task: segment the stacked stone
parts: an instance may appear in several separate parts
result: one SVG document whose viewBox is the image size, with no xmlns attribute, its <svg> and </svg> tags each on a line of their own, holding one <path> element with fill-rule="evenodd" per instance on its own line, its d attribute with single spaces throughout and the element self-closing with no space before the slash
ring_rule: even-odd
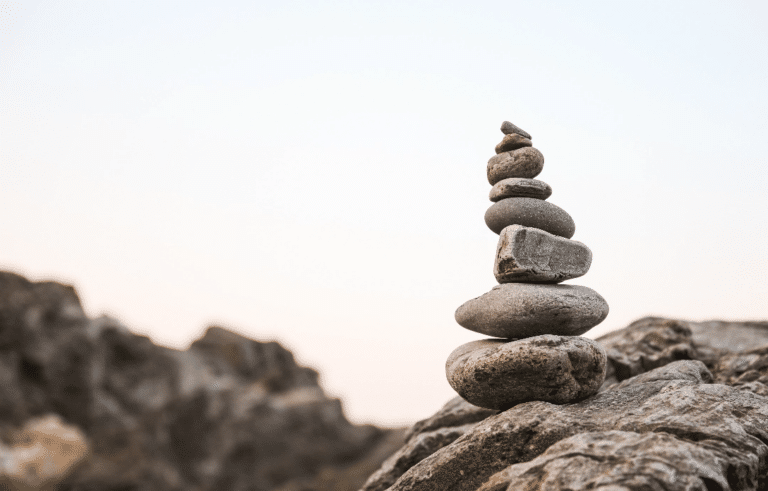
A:
<svg viewBox="0 0 768 491">
<path fill-rule="evenodd" d="M 524 402 L 537 400 L 560 404 L 579 401 L 597 393 L 604 380 L 607 357 L 604 350 L 598 343 L 580 336 L 604 320 L 608 313 L 608 304 L 598 293 L 584 286 L 562 285 L 557 283 L 587 274 L 593 256 L 587 245 L 570 239 L 575 231 L 574 221 L 567 212 L 546 200 L 552 193 L 551 186 L 534 178 L 543 170 L 544 156 L 532 146 L 531 135 L 509 122 L 503 122 L 501 129 L 505 136 L 496 147 L 496 155 L 489 160 L 487 169 L 492 205 L 485 214 L 486 225 L 500 236 L 493 272 L 499 284 L 490 291 L 461 305 L 454 314 L 457 322 L 466 329 L 498 338 L 469 342 L 453 351 L 446 362 L 446 373 L 450 385 L 467 401 L 480 407 L 503 410 Z"/>
</svg>

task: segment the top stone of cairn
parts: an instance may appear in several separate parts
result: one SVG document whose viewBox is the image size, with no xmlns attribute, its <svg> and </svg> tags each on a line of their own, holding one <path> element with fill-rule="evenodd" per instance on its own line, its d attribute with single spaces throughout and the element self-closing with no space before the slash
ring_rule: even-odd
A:
<svg viewBox="0 0 768 491">
<path fill-rule="evenodd" d="M 531 135 L 525 131 L 508 121 L 504 121 L 501 126 L 501 130 L 505 135 L 516 134 L 520 135 L 528 139 L 532 139 Z"/>
</svg>

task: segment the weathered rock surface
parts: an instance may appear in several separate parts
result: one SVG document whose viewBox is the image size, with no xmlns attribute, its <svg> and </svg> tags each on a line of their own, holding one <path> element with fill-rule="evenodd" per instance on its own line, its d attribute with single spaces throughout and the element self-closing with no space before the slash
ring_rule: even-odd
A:
<svg viewBox="0 0 768 491">
<path fill-rule="evenodd" d="M 518 134 L 514 133 L 506 135 L 498 145 L 494 148 L 497 154 L 514 150 L 525 147 L 533 146 L 531 140 Z"/>
<path fill-rule="evenodd" d="M 575 232 L 575 223 L 568 213 L 559 207 L 547 201 L 530 198 L 508 198 L 499 201 L 489 207 L 485 214 L 485 222 L 492 231 L 498 234 L 509 225 L 519 225 L 541 229 L 558 236 L 570 239 Z"/>
<path fill-rule="evenodd" d="M 609 333 L 598 340 L 607 350 L 612 380 L 607 380 L 598 394 L 575 404 L 557 405 L 539 401 L 523 403 L 477 422 L 482 410 L 455 398 L 433 417 L 418 424 L 434 432 L 443 427 L 474 425 L 458 438 L 407 469 L 391 469 L 387 479 L 393 483 L 388 490 L 502 490 L 539 489 L 547 491 L 601 489 L 606 491 L 665 490 L 768 490 L 768 398 L 765 384 L 758 381 L 768 370 L 761 359 L 768 354 L 768 322 L 739 323 L 718 321 L 699 323 L 646 317 L 621 330 Z M 446 416 L 458 413 L 469 414 L 470 420 Z"/>
<path fill-rule="evenodd" d="M 518 282 L 541 283 L 557 283 L 587 274 L 592 261 L 592 253 L 588 247 L 582 243 L 553 235 L 539 229 L 517 225 L 512 225 L 503 229 L 499 239 L 494 266 L 494 275 L 499 283 Z"/>
<path fill-rule="evenodd" d="M 493 409 L 506 409 L 521 403 L 535 400 L 563 404 L 582 400 L 596 393 L 605 379 L 606 353 L 600 345 L 589 339 L 577 336 L 565 336 L 542 335 L 515 341 L 485 339 L 464 344 L 452 352 L 446 363 L 446 373 L 449 383 L 456 392 L 473 405 Z"/>
<path fill-rule="evenodd" d="M 405 429 L 391 431 L 370 450 L 356 459 L 350 464 L 343 466 L 327 466 L 323 468 L 314 476 L 310 478 L 304 477 L 290 480 L 274 491 L 358 491 L 362 483 L 378 469 L 380 465 L 403 446 Z M 386 461 L 383 466 L 387 466 Z"/>
<path fill-rule="evenodd" d="M 637 433 L 629 431 L 604 431 L 582 433 L 562 440 L 551 446 L 543 454 L 529 462 L 513 465 L 491 477 L 487 483 L 480 487 L 479 491 L 531 490 L 547 491 L 608 489 L 623 490 L 661 489 L 672 491 L 731 489 L 728 479 L 732 473 L 731 462 L 738 459 L 733 450 L 719 442 L 713 441 L 702 444 L 686 441 L 664 432 L 654 433 Z M 659 488 L 659 483 L 666 483 L 663 488 Z"/>
<path fill-rule="evenodd" d="M 0 435 L 13 432 L 35 417 L 56 413 L 66 425 L 79 428 L 91 444 L 91 454 L 57 486 L 59 491 L 188 490 L 200 491 L 226 489 L 270 490 L 291 480 L 316 477 L 321 471 L 344 470 L 360 465 L 361 472 L 343 475 L 358 480 L 347 483 L 350 487 L 359 487 L 372 464 L 363 460 L 376 457 L 373 451 L 394 433 L 371 426 L 355 426 L 346 420 L 339 400 L 328 397 L 318 384 L 316 371 L 297 365 L 291 353 L 277 343 L 258 342 L 224 328 L 212 327 L 185 352 L 157 346 L 149 338 L 133 334 L 116 320 L 105 317 L 90 319 L 85 316 L 74 288 L 52 282 L 31 282 L 16 274 L 0 272 Z"/>
<path fill-rule="evenodd" d="M 0 489 L 23 491 L 35 491 L 52 490 L 89 454 L 89 448 L 85 436 L 77 427 L 64 424 L 58 415 L 52 414 L 37 418 L 33 418 L 26 422 L 24 427 L 10 436 L 12 443 L 8 446 L 0 441 Z"/>
<path fill-rule="evenodd" d="M 532 139 L 531 135 L 515 125 L 508 121 L 504 121 L 501 126 L 501 130 L 505 135 L 512 134 L 518 134 L 528 139 Z"/>
<path fill-rule="evenodd" d="M 453 426 L 441 428 L 431 431 L 419 433 L 412 438 L 401 448 L 387 459 L 379 469 L 366 482 L 366 490 L 382 491 L 389 488 L 395 481 L 397 476 L 401 475 L 420 461 L 442 448 L 452 443 L 457 439 L 475 427 L 477 423 L 472 423 L 461 426 Z"/>
<path fill-rule="evenodd" d="M 576 336 L 584 333 L 604 320 L 608 313 L 608 304 L 596 291 L 583 286 L 516 283 L 504 283 L 493 287 L 490 291 L 461 305 L 455 313 L 455 319 L 462 326 L 473 331 L 501 338 L 523 338 L 548 334 L 567 336 Z"/>
<path fill-rule="evenodd" d="M 471 404 L 460 397 L 456 397 L 444 405 L 439 411 L 429 418 L 420 421 L 413 425 L 406 433 L 406 440 L 409 441 L 415 436 L 421 433 L 444 427 L 453 426 L 460 426 L 481 421 L 489 416 L 498 414 L 498 410 L 482 408 Z"/>
<path fill-rule="evenodd" d="M 548 184 L 541 180 L 521 178 L 509 178 L 497 182 L 491 189 L 489 193 L 489 198 L 491 202 L 496 202 L 502 199 L 513 197 L 524 197 L 545 200 L 552 194 L 552 189 Z"/>
<path fill-rule="evenodd" d="M 489 159 L 487 166 L 487 177 L 490 184 L 494 185 L 501 180 L 509 178 L 534 178 L 542 171 L 544 164 L 544 157 L 539 150 L 533 147 L 524 147 L 519 149 L 495 155 Z"/>
</svg>

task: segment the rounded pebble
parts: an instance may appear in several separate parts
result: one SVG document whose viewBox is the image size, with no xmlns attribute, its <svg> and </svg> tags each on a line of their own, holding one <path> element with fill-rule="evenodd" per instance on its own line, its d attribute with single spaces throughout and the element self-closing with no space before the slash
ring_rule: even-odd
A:
<svg viewBox="0 0 768 491">
<path fill-rule="evenodd" d="M 576 336 L 584 333 L 604 320 L 608 316 L 609 308 L 604 298 L 595 291 L 585 286 L 520 283 L 504 283 L 494 287 L 488 292 L 461 305 L 455 312 L 455 320 L 463 327 L 469 330 L 499 338 L 524 338 L 548 334 L 568 336 Z"/>
<path fill-rule="evenodd" d="M 523 178 L 534 178 L 542 171 L 544 163 L 544 157 L 539 150 L 533 147 L 525 147 L 514 150 L 498 154 L 489 159 L 487 166 L 487 179 L 492 186 L 503 179 L 516 177 Z"/>
<path fill-rule="evenodd" d="M 540 180 L 521 178 L 508 178 L 498 182 L 490 189 L 489 198 L 492 202 L 496 202 L 502 199 L 513 197 L 524 197 L 545 200 L 552 194 L 552 189 L 548 184 Z"/>
<path fill-rule="evenodd" d="M 547 201 L 531 198 L 507 198 L 499 201 L 489 207 L 485 214 L 485 222 L 492 231 L 498 234 L 506 227 L 514 224 L 542 229 L 552 234 L 570 239 L 575 234 L 575 223 L 569 214 L 559 207 Z"/>
<path fill-rule="evenodd" d="M 512 134 L 506 135 L 503 139 L 495 148 L 497 154 L 518 149 L 520 148 L 533 146 L 531 140 L 522 136 L 518 134 Z"/>
<path fill-rule="evenodd" d="M 505 135 L 510 134 L 518 134 L 528 139 L 532 139 L 531 135 L 525 131 L 508 121 L 504 121 L 501 126 L 501 130 Z"/>
<path fill-rule="evenodd" d="M 481 340 L 468 343 L 459 347 L 450 354 L 446 363 L 446 376 L 451 387 L 468 402 L 483 408 L 504 410 L 521 403 L 532 401 L 544 401 L 556 404 L 564 404 L 580 401 L 597 393 L 605 378 L 607 358 L 604 348 L 596 342 L 586 338 L 575 336 L 542 335 L 521 340 Z"/>
</svg>

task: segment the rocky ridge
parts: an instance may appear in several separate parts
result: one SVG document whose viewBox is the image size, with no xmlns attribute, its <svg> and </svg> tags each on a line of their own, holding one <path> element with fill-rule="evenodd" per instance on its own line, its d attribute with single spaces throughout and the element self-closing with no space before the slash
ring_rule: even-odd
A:
<svg viewBox="0 0 768 491">
<path fill-rule="evenodd" d="M 56 489 L 64 491 L 270 490 L 303 482 L 301 489 L 356 489 L 381 461 L 402 443 L 402 432 L 352 424 L 344 416 L 340 400 L 327 397 L 319 385 L 316 371 L 296 364 L 292 354 L 276 342 L 259 342 L 218 326 L 211 327 L 184 352 L 156 345 L 148 338 L 131 332 L 114 318 L 86 318 L 74 288 L 54 282 L 32 282 L 14 273 L 0 272 L 0 459 L 0 481 L 14 489 Z M 49 462 L 42 458 L 49 443 L 60 450 Z M 322 480 L 322 476 L 333 476 L 332 485 Z M 31 439 L 23 435 L 43 435 Z"/>
<path fill-rule="evenodd" d="M 365 485 L 363 491 L 446 490 L 490 491 L 532 489 L 547 491 L 571 490 L 638 491 L 714 491 L 768 490 L 768 322 L 691 322 L 648 317 L 596 339 L 607 354 L 607 378 L 597 394 L 579 402 L 559 405 L 541 401 L 524 402 L 504 411 L 480 408 L 457 396 L 433 416 L 416 424 L 407 435 L 407 443 L 390 457 Z"/>
</svg>

